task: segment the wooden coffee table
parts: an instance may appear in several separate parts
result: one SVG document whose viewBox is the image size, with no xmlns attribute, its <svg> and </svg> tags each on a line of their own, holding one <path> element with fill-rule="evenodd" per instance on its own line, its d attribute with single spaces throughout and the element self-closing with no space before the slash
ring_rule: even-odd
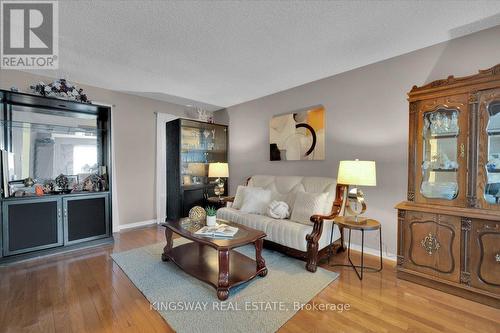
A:
<svg viewBox="0 0 500 333">
<path fill-rule="evenodd" d="M 214 238 L 201 236 L 193 234 L 203 226 L 186 219 L 170 220 L 163 224 L 165 228 L 166 244 L 162 257 L 162 261 L 171 261 L 187 273 L 194 277 L 211 285 L 217 290 L 217 296 L 219 300 L 227 300 L 231 288 L 255 278 L 257 275 L 263 277 L 267 275 L 267 269 L 265 265 L 265 261 L 262 257 L 263 238 L 267 237 L 265 233 L 239 224 L 218 220 L 221 222 L 239 228 L 237 234 L 231 238 Z M 239 247 L 253 243 L 255 247 L 255 260 L 233 250 Z M 192 242 L 173 247 L 172 233 L 177 234 L 192 241 Z"/>
</svg>

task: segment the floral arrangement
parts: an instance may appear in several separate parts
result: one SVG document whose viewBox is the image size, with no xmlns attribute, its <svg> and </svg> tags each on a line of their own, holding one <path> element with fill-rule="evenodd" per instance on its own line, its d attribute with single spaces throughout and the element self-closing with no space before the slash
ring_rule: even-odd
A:
<svg viewBox="0 0 500 333">
<path fill-rule="evenodd" d="M 47 85 L 42 81 L 36 84 L 29 86 L 33 93 L 43 96 L 48 97 L 52 97 L 59 98 L 81 102 L 86 103 L 92 103 L 83 92 L 83 89 L 77 87 L 68 82 L 64 79 L 59 79 Z"/>
</svg>

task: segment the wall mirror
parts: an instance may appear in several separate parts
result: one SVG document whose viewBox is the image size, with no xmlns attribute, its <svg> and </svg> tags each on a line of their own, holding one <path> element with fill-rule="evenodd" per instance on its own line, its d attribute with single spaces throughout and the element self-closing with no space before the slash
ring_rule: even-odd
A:
<svg viewBox="0 0 500 333">
<path fill-rule="evenodd" d="M 11 142 L 11 155 L 9 159 L 9 181 L 24 179 L 30 177 L 37 180 L 54 179 L 61 173 L 77 181 L 83 179 L 92 173 L 98 173 L 99 150 L 98 139 L 100 135 L 97 124 L 97 116 L 93 115 L 42 109 L 13 105 L 11 109 L 11 121 L 3 125 L 4 137 L 7 136 L 6 142 Z"/>
</svg>

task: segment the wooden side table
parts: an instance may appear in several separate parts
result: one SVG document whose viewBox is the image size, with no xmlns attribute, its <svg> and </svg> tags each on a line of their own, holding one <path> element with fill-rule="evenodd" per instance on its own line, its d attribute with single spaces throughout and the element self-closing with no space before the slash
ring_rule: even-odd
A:
<svg viewBox="0 0 500 333">
<path fill-rule="evenodd" d="M 234 200 L 234 197 L 230 196 L 221 196 L 220 198 L 216 196 L 215 197 L 211 197 L 207 198 L 207 201 L 209 205 L 215 206 L 216 210 L 217 209 L 228 206 L 227 205 L 227 202 L 230 202 Z"/>
<path fill-rule="evenodd" d="M 344 228 L 349 230 L 348 241 L 348 260 L 351 265 L 331 265 L 332 267 L 339 266 L 351 266 L 360 280 L 364 279 L 363 278 L 363 273 L 366 269 L 371 272 L 379 272 L 383 269 L 382 250 L 382 246 L 381 225 L 379 221 L 372 219 L 367 219 L 366 222 L 361 223 L 350 220 L 349 217 L 339 216 L 333 220 L 341 229 Z M 380 261 L 380 268 L 368 267 L 364 267 L 364 241 L 365 231 L 372 231 L 377 229 L 379 232 L 379 239 Z M 361 265 L 355 265 L 352 261 L 350 256 L 351 242 L 351 230 L 357 230 L 361 231 L 362 236 L 361 247 Z M 357 268 L 360 268 L 359 272 Z"/>
</svg>

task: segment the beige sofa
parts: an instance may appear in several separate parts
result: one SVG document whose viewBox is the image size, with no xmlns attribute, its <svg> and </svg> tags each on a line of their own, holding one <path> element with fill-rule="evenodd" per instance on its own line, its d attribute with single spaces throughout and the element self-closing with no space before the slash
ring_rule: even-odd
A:
<svg viewBox="0 0 500 333">
<path fill-rule="evenodd" d="M 305 224 L 296 222 L 289 219 L 275 219 L 265 215 L 249 214 L 229 206 L 218 210 L 217 214 L 218 218 L 238 223 L 263 231 L 267 234 L 265 241 L 265 246 L 285 253 L 292 256 L 307 260 L 306 269 L 312 272 L 316 271 L 318 260 L 329 254 L 329 247 L 331 243 L 334 250 L 343 250 L 343 241 L 339 228 L 333 224 L 332 219 L 341 212 L 345 187 L 341 185 L 337 186 L 334 178 L 257 175 L 251 177 L 246 184 L 250 187 L 258 187 L 270 190 L 272 194 L 272 200 L 286 201 L 292 211 L 295 193 L 302 191 L 312 193 L 327 193 L 327 203 L 322 212 L 316 215 L 311 216 L 310 223 Z M 333 238 L 331 233 L 333 227 Z"/>
</svg>

